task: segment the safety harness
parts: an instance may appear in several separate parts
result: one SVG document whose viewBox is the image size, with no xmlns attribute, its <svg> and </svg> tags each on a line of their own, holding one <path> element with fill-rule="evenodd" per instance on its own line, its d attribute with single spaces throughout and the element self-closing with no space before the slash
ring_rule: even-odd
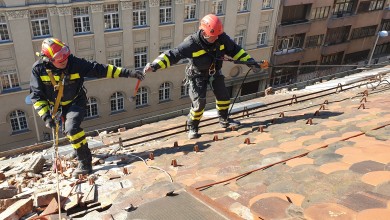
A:
<svg viewBox="0 0 390 220">
<path fill-rule="evenodd" d="M 52 113 L 52 115 L 53 119 L 56 115 L 58 111 L 59 105 L 63 95 L 64 85 L 63 86 L 64 73 L 61 74 L 58 84 L 55 80 L 51 70 L 50 69 L 46 69 L 46 71 L 54 88 L 55 91 L 58 91 L 57 97 L 55 101 L 54 107 Z"/>
</svg>

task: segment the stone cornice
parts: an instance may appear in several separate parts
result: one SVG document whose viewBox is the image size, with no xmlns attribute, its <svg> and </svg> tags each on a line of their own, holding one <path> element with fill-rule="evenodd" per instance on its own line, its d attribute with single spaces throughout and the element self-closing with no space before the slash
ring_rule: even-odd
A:
<svg viewBox="0 0 390 220">
<path fill-rule="evenodd" d="M 28 18 L 29 13 L 28 10 L 15 10 L 11 11 L 7 11 L 6 13 L 9 20 L 23 19 Z"/>
</svg>

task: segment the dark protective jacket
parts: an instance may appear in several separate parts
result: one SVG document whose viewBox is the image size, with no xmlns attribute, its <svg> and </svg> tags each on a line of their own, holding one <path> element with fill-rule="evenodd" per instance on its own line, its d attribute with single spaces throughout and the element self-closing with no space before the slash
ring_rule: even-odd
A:
<svg viewBox="0 0 390 220">
<path fill-rule="evenodd" d="M 249 54 L 232 40 L 226 33 L 222 33 L 212 45 L 201 38 L 201 30 L 200 30 L 189 36 L 180 44 L 175 48 L 164 52 L 153 61 L 151 66 L 154 70 L 167 68 L 176 63 L 182 59 L 187 58 L 189 61 L 189 67 L 199 73 L 207 73 L 211 65 L 215 62 L 215 69 L 217 73 L 222 67 L 222 58 L 226 55 L 236 60 L 243 61 L 254 61 Z"/>
<path fill-rule="evenodd" d="M 30 97 L 34 107 L 40 117 L 45 121 L 50 115 L 50 106 L 53 106 L 57 97 L 58 90 L 54 90 L 54 87 L 47 72 L 47 69 L 51 71 L 57 83 L 60 79 L 61 74 L 64 73 L 63 86 L 64 84 L 63 94 L 60 105 L 65 106 L 70 104 L 79 97 L 86 96 L 84 89 L 83 90 L 84 77 L 99 78 L 104 78 L 129 77 L 130 73 L 130 70 L 118 67 L 112 65 L 100 64 L 96 62 L 90 62 L 84 59 L 76 57 L 71 54 L 68 59 L 67 67 L 63 70 L 56 69 L 52 64 L 46 63 L 41 60 L 36 61 L 33 65 L 32 70 L 32 75 L 30 81 Z"/>
</svg>

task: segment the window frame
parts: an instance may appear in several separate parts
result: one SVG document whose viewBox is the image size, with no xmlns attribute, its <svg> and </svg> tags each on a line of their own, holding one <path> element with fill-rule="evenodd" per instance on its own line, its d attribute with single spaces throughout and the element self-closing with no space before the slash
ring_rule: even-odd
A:
<svg viewBox="0 0 390 220">
<path fill-rule="evenodd" d="M 90 11 L 88 6 L 85 6 L 81 7 L 75 7 L 71 10 L 73 10 L 73 17 L 74 33 L 76 34 L 80 34 L 91 33 L 91 26 Z M 88 12 L 85 14 L 76 14 L 75 16 L 76 11 L 74 10 L 79 9 L 80 9 L 83 8 L 87 10 L 86 12 Z M 80 27 L 76 26 L 76 20 L 78 20 L 79 18 L 79 21 Z M 81 29 L 81 31 L 77 31 L 77 29 Z M 83 24 L 85 23 L 88 23 L 88 25 Z M 84 30 L 87 29 L 89 30 Z M 83 12 L 85 13 L 85 11 Z"/>
<path fill-rule="evenodd" d="M 260 29 L 259 30 L 257 38 L 257 45 L 261 47 L 262 46 L 267 46 L 268 44 L 267 42 L 268 38 L 268 34 L 269 26 L 262 26 L 258 28 Z M 260 43 L 263 41 L 264 41 L 264 43 Z M 263 30 L 264 29 L 266 30 Z"/>
<path fill-rule="evenodd" d="M 141 107 L 147 106 L 149 102 L 149 96 L 148 89 L 145 87 L 140 87 L 137 92 L 136 96 L 135 105 L 136 103 L 136 108 Z"/>
<path fill-rule="evenodd" d="M 104 17 L 105 31 L 117 30 L 120 29 L 120 22 L 119 9 L 119 5 L 114 3 L 112 4 L 105 4 L 103 8 L 104 15 L 102 16 Z M 108 21 L 110 27 L 106 27 L 106 24 L 109 19 L 109 23 Z M 107 8 L 110 6 L 114 6 L 114 8 Z M 113 9 L 115 11 L 110 11 Z M 115 17 L 116 14 L 116 19 Z M 107 19 L 106 17 L 107 15 Z"/>
<path fill-rule="evenodd" d="M 48 14 L 47 9 L 30 9 L 29 12 L 30 18 L 31 30 L 33 38 L 37 38 L 50 36 L 51 35 L 50 28 L 49 18 Z"/>
<path fill-rule="evenodd" d="M 160 0 L 159 17 L 159 23 L 160 25 L 164 24 L 168 24 L 173 22 L 173 4 L 172 0 L 165 0 Z M 170 2 L 170 5 L 163 5 L 162 7 L 162 1 L 167 1 L 164 3 L 168 3 L 168 1 Z"/>
<path fill-rule="evenodd" d="M 122 66 L 122 53 L 120 52 L 114 52 L 116 53 L 112 53 L 108 56 L 107 63 L 115 66 L 120 67 Z"/>
<path fill-rule="evenodd" d="M 147 21 L 147 1 L 136 1 L 138 2 L 133 2 L 133 27 L 142 27 L 147 26 L 148 22 Z M 143 20 L 144 17 L 144 22 Z M 145 23 L 142 23 L 143 22 Z"/>
<path fill-rule="evenodd" d="M 20 110 L 16 110 L 14 111 L 13 111 L 9 114 L 10 122 L 12 133 L 17 133 L 27 131 L 29 130 L 26 114 L 24 111 Z"/>
<path fill-rule="evenodd" d="M 16 88 L 20 88 L 20 84 L 18 75 L 15 69 L 11 70 L 3 71 L 2 72 L 0 75 L 0 81 L 1 87 L 3 91 L 11 90 Z M 3 79 L 8 81 L 7 84 L 8 86 L 5 87 L 4 82 L 3 84 Z"/>
<path fill-rule="evenodd" d="M 143 68 L 147 63 L 148 54 L 147 49 L 148 51 L 147 47 L 138 47 L 134 49 L 134 64 L 136 69 Z"/>
<path fill-rule="evenodd" d="M 224 0 L 214 0 L 212 3 L 212 13 L 213 13 L 218 16 L 220 15 L 224 15 L 225 7 Z"/>
<path fill-rule="evenodd" d="M 234 37 L 234 42 L 242 48 L 244 48 L 245 44 L 244 46 L 245 42 L 244 41 L 246 32 L 244 31 L 246 30 L 239 30 L 237 34 Z"/>
<path fill-rule="evenodd" d="M 250 4 L 249 0 L 238 0 L 238 12 L 247 12 L 251 9 L 249 9 Z"/>
<path fill-rule="evenodd" d="M 165 102 L 171 100 L 171 83 L 167 82 L 165 82 L 161 84 L 159 88 L 159 102 L 162 103 L 160 102 Z"/>
<path fill-rule="evenodd" d="M 86 114 L 85 118 L 87 119 L 90 118 L 94 118 L 99 116 L 98 107 L 98 103 L 96 98 L 94 97 L 88 97 L 86 108 Z"/>
<path fill-rule="evenodd" d="M 182 85 L 181 86 L 181 91 L 180 95 L 181 93 L 181 98 L 188 97 L 189 97 L 189 84 L 184 84 Z"/>
<path fill-rule="evenodd" d="M 272 7 L 273 1 L 274 0 L 263 0 L 262 8 L 263 10 L 268 9 L 274 8 Z"/>
<path fill-rule="evenodd" d="M 184 20 L 187 21 L 191 20 L 195 20 L 197 16 L 197 0 L 186 0 L 184 8 Z M 190 1 L 192 2 L 187 2 Z M 196 2 L 193 2 L 194 1 Z"/>
<path fill-rule="evenodd" d="M 10 35 L 8 30 L 8 26 L 6 16 L 2 15 L 0 17 L 0 42 L 3 42 L 10 41 Z"/>
<path fill-rule="evenodd" d="M 110 96 L 110 107 L 111 113 L 115 113 L 119 112 L 124 111 L 124 95 L 120 92 L 116 92 Z M 115 107 L 115 109 L 112 108 Z"/>
</svg>

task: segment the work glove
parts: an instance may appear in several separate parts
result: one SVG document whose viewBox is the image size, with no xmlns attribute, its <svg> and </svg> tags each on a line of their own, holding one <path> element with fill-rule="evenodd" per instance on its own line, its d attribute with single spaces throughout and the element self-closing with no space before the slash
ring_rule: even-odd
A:
<svg viewBox="0 0 390 220">
<path fill-rule="evenodd" d="M 50 129 L 52 129 L 56 127 L 56 125 L 54 121 L 51 117 L 48 117 L 45 121 L 45 126 Z"/>
<path fill-rule="evenodd" d="M 251 65 L 250 67 L 253 72 L 257 74 L 261 73 L 262 71 L 262 70 L 258 64 L 253 64 L 255 65 Z"/>
<path fill-rule="evenodd" d="M 155 65 L 151 64 L 152 63 L 147 63 L 143 70 L 144 73 L 149 72 L 149 71 L 156 72 L 157 69 L 156 69 Z"/>
<path fill-rule="evenodd" d="M 137 71 L 132 72 L 134 71 L 130 72 L 129 76 L 133 78 L 137 78 L 137 79 L 142 81 L 143 79 L 144 81 L 145 75 L 142 71 L 136 70 Z"/>
</svg>

